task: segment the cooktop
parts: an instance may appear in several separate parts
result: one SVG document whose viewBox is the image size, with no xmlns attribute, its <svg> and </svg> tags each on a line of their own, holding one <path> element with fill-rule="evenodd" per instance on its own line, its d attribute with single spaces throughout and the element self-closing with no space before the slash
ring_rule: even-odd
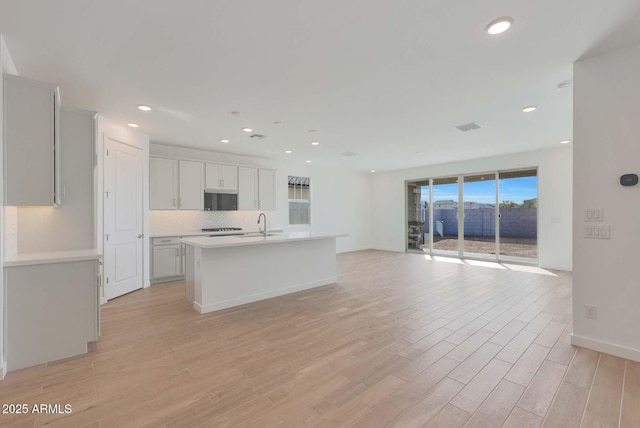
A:
<svg viewBox="0 0 640 428">
<path fill-rule="evenodd" d="M 222 227 L 220 228 L 203 228 L 202 231 L 205 232 L 213 232 L 232 231 L 242 231 L 242 228 L 230 227 Z"/>
</svg>

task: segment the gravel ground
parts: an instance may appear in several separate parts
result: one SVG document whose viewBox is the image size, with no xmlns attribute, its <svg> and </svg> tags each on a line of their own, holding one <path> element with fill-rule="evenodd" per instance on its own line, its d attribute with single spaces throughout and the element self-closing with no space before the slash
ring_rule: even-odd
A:
<svg viewBox="0 0 640 428">
<path fill-rule="evenodd" d="M 500 254 L 505 256 L 520 257 L 537 259 L 537 240 L 530 238 L 500 238 Z M 473 237 L 469 237 L 464 239 L 464 247 L 466 252 L 495 254 L 495 243 L 494 238 Z M 434 249 L 457 251 L 458 245 L 457 237 L 449 236 L 440 237 L 436 236 L 434 239 Z"/>
</svg>

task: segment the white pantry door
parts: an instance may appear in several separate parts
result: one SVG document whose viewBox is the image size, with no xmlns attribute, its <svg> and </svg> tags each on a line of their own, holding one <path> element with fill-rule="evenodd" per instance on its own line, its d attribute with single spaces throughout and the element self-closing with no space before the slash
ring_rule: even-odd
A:
<svg viewBox="0 0 640 428">
<path fill-rule="evenodd" d="M 105 134 L 104 181 L 104 236 L 105 298 L 109 300 L 143 287 L 143 175 L 142 150 L 110 138 Z"/>
</svg>

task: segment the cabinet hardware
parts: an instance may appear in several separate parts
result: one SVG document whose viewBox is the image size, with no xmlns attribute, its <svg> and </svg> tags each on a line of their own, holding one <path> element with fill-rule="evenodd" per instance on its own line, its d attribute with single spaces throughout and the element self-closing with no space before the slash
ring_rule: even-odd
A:
<svg viewBox="0 0 640 428">
<path fill-rule="evenodd" d="M 110 234 L 105 234 L 105 237 L 108 242 L 109 240 Z"/>
<path fill-rule="evenodd" d="M 173 206 L 175 207 L 177 204 L 176 198 L 173 198 Z"/>
</svg>

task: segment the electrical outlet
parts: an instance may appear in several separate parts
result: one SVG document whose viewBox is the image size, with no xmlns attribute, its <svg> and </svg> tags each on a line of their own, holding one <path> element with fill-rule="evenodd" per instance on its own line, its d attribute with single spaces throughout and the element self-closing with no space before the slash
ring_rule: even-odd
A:
<svg viewBox="0 0 640 428">
<path fill-rule="evenodd" d="M 584 314 L 585 318 L 593 319 L 596 320 L 597 318 L 597 309 L 595 305 L 591 305 L 585 304 L 584 307 L 585 312 Z"/>
</svg>

